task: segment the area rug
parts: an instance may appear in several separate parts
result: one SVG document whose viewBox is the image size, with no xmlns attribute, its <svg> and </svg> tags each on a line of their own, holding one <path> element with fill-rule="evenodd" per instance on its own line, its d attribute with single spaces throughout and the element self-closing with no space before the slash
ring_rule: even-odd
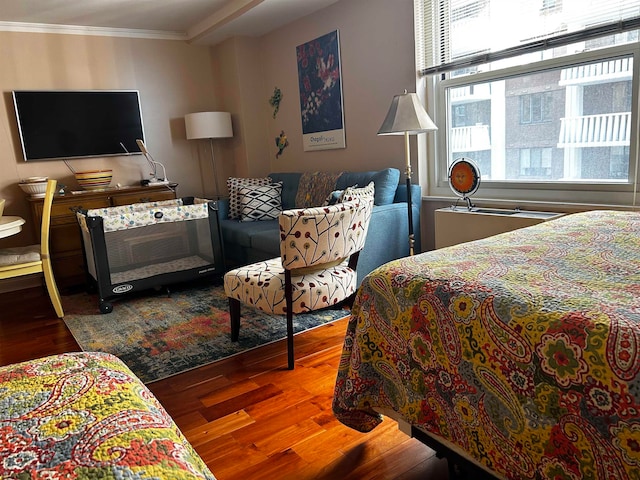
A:
<svg viewBox="0 0 640 480">
<path fill-rule="evenodd" d="M 62 297 L 65 314 L 64 321 L 83 351 L 98 351 L 111 353 L 122 359 L 144 383 L 150 383 L 281 339 L 286 337 L 286 317 L 266 314 L 248 307 L 243 307 L 239 342 L 231 342 L 228 303 L 222 286 L 203 285 L 199 283 L 171 287 L 171 293 L 151 291 L 124 297 L 113 303 L 114 307 L 112 313 L 104 314 L 99 313 L 98 296 L 85 293 Z M 347 315 L 347 310 L 327 310 L 294 316 L 294 327 L 296 333 L 342 318 Z"/>
</svg>

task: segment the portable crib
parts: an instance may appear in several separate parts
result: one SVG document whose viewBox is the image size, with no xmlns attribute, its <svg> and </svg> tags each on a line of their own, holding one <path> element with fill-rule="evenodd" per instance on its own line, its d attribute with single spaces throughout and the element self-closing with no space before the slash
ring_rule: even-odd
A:
<svg viewBox="0 0 640 480">
<path fill-rule="evenodd" d="M 202 277 L 221 276 L 224 272 L 224 260 L 217 211 L 217 202 L 190 197 L 178 199 L 80 211 L 76 212 L 81 229 L 88 275 L 96 282 L 99 296 L 99 308 L 102 313 L 110 313 L 113 308 L 111 300 L 128 293 L 196 279 Z"/>
</svg>

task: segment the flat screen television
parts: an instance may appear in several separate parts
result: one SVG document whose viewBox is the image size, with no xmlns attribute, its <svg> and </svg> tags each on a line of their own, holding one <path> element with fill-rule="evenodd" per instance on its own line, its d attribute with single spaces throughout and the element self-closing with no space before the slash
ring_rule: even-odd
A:
<svg viewBox="0 0 640 480">
<path fill-rule="evenodd" d="M 144 140 L 144 133 L 139 92 L 132 90 L 93 90 L 77 91 L 55 90 L 48 91 L 38 90 L 17 90 L 12 92 L 24 161 L 59 160 L 88 157 L 98 157 L 141 153 L 135 139 Z"/>
</svg>

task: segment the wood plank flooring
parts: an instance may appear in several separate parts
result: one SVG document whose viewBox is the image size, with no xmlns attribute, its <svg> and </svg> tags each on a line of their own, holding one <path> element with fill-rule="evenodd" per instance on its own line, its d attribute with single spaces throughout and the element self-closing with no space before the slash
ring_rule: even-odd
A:
<svg viewBox="0 0 640 480">
<path fill-rule="evenodd" d="M 292 372 L 286 369 L 286 347 L 284 340 L 148 385 L 219 480 L 306 479 L 333 480 L 387 479 L 409 480 L 444 480 L 448 478 L 446 461 L 437 459 L 432 450 L 399 431 L 395 422 L 387 419 L 369 434 L 359 433 L 339 423 L 330 411 L 333 389 L 347 320 L 339 321 L 296 335 L 296 368 Z M 0 366 L 56 353 L 81 350 L 62 321 L 57 319 L 44 289 L 35 288 L 18 292 L 0 294 Z"/>
</svg>

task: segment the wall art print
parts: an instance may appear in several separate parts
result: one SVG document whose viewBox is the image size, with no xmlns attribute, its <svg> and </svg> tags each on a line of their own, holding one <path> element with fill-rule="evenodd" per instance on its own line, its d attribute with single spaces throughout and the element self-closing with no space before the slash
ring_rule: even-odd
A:
<svg viewBox="0 0 640 480">
<path fill-rule="evenodd" d="M 338 30 L 329 33 L 296 47 L 303 139 L 303 147 L 305 151 L 345 148 L 345 136 L 342 93 L 339 40 Z"/>
</svg>

